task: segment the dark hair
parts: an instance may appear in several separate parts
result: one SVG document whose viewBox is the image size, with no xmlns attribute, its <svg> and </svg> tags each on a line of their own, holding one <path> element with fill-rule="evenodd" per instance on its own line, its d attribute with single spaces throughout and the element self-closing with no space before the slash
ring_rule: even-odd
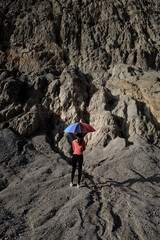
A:
<svg viewBox="0 0 160 240">
<path fill-rule="evenodd" d="M 83 134 L 81 133 L 77 133 L 76 136 L 80 138 L 83 138 Z"/>
<path fill-rule="evenodd" d="M 83 141 L 83 134 L 81 133 L 77 133 L 76 135 L 79 139 L 78 140 L 78 144 L 81 145 Z"/>
</svg>

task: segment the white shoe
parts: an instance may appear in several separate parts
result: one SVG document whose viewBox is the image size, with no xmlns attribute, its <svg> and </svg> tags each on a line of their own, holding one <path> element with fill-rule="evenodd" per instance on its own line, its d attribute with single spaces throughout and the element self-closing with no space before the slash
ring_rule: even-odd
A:
<svg viewBox="0 0 160 240">
<path fill-rule="evenodd" d="M 80 188 L 84 186 L 84 184 L 77 184 L 77 188 Z"/>
<path fill-rule="evenodd" d="M 73 187 L 73 183 L 70 183 L 70 187 Z"/>
</svg>

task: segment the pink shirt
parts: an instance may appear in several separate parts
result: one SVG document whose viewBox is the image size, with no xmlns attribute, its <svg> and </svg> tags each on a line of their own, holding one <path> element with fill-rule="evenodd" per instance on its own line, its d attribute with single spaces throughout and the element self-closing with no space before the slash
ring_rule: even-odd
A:
<svg viewBox="0 0 160 240">
<path fill-rule="evenodd" d="M 84 139 L 81 145 L 78 144 L 78 140 L 77 139 L 72 142 L 73 154 L 79 155 L 83 155 L 83 151 L 85 151 L 85 149 L 86 145 Z"/>
</svg>

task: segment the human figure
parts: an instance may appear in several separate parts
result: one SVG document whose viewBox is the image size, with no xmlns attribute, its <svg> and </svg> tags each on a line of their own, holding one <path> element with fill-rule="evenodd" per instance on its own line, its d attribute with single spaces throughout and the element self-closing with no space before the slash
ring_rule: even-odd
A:
<svg viewBox="0 0 160 240">
<path fill-rule="evenodd" d="M 77 139 L 72 142 L 73 153 L 72 164 L 71 182 L 70 184 L 71 188 L 73 186 L 73 182 L 76 169 L 77 165 L 78 162 L 78 179 L 77 188 L 79 188 L 83 186 L 83 184 L 80 184 L 82 168 L 83 160 L 83 151 L 85 151 L 86 145 L 86 144 L 83 138 L 83 134 L 79 133 L 77 133 Z"/>
</svg>

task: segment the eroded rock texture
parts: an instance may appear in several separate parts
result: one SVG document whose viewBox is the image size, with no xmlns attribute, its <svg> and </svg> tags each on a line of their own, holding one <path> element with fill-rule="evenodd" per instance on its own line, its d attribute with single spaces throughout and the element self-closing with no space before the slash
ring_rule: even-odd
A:
<svg viewBox="0 0 160 240">
<path fill-rule="evenodd" d="M 148 141 L 159 145 L 158 137 L 159 133 L 159 71 L 159 6 L 157 1 L 139 1 L 135 2 L 129 1 L 48 1 L 44 1 L 1 1 L 1 26 L 2 32 L 0 41 L 1 55 L 1 68 L 7 70 L 1 70 L 1 100 L 0 113 L 2 125 L 9 125 L 21 134 L 28 136 L 43 128 L 49 128 L 51 140 L 62 151 L 66 148 L 65 155 L 69 151 L 63 144 L 66 140 L 66 136 L 63 140 L 63 128 L 73 122 L 82 120 L 91 123 L 98 131 L 90 138 L 90 142 L 102 147 L 117 136 L 121 136 L 128 139 L 130 135 L 138 134 Z"/>
<path fill-rule="evenodd" d="M 121 1 L 73 0 L 0 0 L 0 98 L 1 160 L 0 183 L 2 215 L 2 230 L 0 238 L 17 239 L 84 239 L 158 239 L 159 227 L 158 209 L 159 187 L 160 110 L 160 28 L 160 6 L 157 0 Z M 64 129 L 70 124 L 79 121 L 90 123 L 97 131 L 86 135 L 87 148 L 85 168 L 86 189 L 83 189 L 83 194 L 68 190 L 69 172 L 69 165 L 61 157 L 68 159 L 72 156 L 71 142 L 75 137 L 71 134 L 63 134 Z M 58 185 L 62 190 L 51 188 L 53 184 Z M 73 214 L 67 224 L 68 215 L 73 209 Z M 42 186 L 38 183 L 42 177 Z M 41 206 L 40 211 L 37 204 L 38 201 Z M 56 199 L 50 200 L 54 194 Z M 111 187 L 105 184 L 111 182 Z"/>
</svg>

